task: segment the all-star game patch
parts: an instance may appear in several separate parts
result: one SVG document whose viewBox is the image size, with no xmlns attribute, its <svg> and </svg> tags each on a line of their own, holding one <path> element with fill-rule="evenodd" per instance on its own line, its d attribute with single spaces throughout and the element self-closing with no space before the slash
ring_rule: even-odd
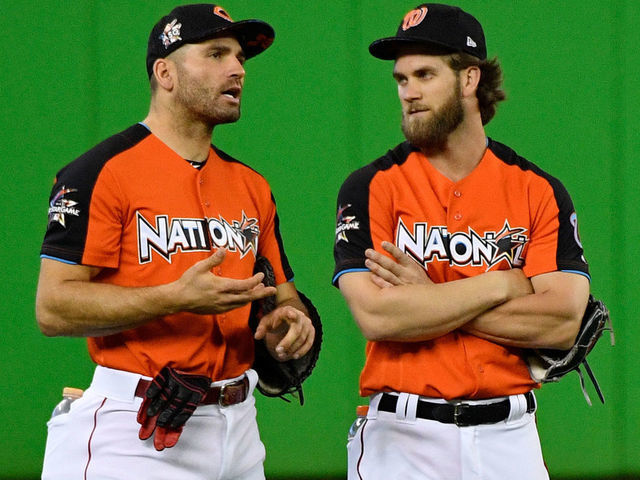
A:
<svg viewBox="0 0 640 480">
<path fill-rule="evenodd" d="M 49 223 L 56 222 L 66 229 L 67 216 L 69 215 L 78 217 L 80 213 L 80 209 L 76 207 L 79 203 L 67 197 L 71 194 L 77 192 L 77 189 L 67 187 L 63 185 L 54 196 L 50 202 L 50 206 L 48 211 Z"/>
</svg>

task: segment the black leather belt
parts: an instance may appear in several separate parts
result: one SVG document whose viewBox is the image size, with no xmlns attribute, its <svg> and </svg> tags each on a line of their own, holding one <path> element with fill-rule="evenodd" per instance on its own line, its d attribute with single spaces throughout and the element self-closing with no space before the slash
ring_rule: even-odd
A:
<svg viewBox="0 0 640 480">
<path fill-rule="evenodd" d="M 434 420 L 443 423 L 454 424 L 460 427 L 499 423 L 507 419 L 510 412 L 510 403 L 509 398 L 498 402 L 487 404 L 471 404 L 462 402 L 444 403 L 434 403 L 423 400 L 419 400 L 417 404 L 416 417 L 423 419 Z M 398 396 L 384 393 L 378 406 L 379 411 L 395 413 L 398 400 Z M 535 412 L 535 399 L 532 392 L 527 392 L 525 396 L 527 404 L 527 413 Z"/>
</svg>

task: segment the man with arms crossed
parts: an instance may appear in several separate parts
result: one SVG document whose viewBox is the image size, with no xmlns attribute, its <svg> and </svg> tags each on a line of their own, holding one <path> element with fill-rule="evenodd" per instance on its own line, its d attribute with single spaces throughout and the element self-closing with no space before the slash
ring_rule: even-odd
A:
<svg viewBox="0 0 640 480">
<path fill-rule="evenodd" d="M 367 343 L 365 365 L 360 378 L 360 395 L 370 397 L 367 418 L 348 445 L 349 479 L 548 479 L 535 423 L 536 404 L 532 390 L 540 386 L 530 377 L 523 349 L 534 348 L 568 349 L 574 342 L 589 295 L 589 276 L 578 235 L 576 217 L 569 195 L 560 182 L 507 147 L 485 136 L 484 126 L 493 118 L 497 102 L 504 99 L 498 60 L 487 60 L 484 33 L 476 18 L 456 7 L 424 3 L 406 14 L 395 36 L 372 42 L 370 52 L 378 58 L 395 61 L 393 71 L 402 108 L 402 128 L 407 141 L 348 177 L 338 195 L 334 285 L 339 287 Z"/>
<path fill-rule="evenodd" d="M 233 21 L 220 5 L 183 5 L 161 19 L 151 31 L 147 50 L 147 71 L 152 89 L 149 115 L 143 121 L 108 139 L 59 171 L 50 201 L 49 224 L 42 247 L 42 262 L 37 295 L 37 323 L 47 336 L 87 336 L 91 358 L 98 364 L 91 385 L 68 412 L 51 418 L 42 479 L 76 480 L 83 478 L 215 479 L 263 479 L 264 446 L 260 440 L 252 394 L 258 379 L 251 367 L 254 357 L 254 332 L 248 327 L 251 302 L 275 295 L 277 309 L 262 318 L 255 331 L 255 339 L 264 341 L 272 356 L 280 361 L 298 358 L 308 352 L 314 340 L 314 327 L 291 279 L 294 277 L 283 248 L 276 207 L 267 181 L 255 171 L 211 145 L 212 129 L 219 124 L 236 122 L 245 78 L 244 61 L 271 46 L 275 34 L 270 25 L 258 20 Z M 253 274 L 256 256 L 266 257 L 273 266 L 276 286 L 264 286 L 262 273 Z"/>
</svg>

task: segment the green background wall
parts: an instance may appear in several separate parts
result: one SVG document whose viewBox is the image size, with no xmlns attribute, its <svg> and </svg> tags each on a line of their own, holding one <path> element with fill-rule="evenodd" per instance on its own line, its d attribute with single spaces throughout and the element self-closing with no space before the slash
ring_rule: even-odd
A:
<svg viewBox="0 0 640 480">
<path fill-rule="evenodd" d="M 563 180 L 574 199 L 581 223 L 581 234 L 593 276 L 592 291 L 609 304 L 617 335 L 616 347 L 599 344 L 591 362 L 607 397 L 607 404 L 585 405 L 576 374 L 539 392 L 539 424 L 544 452 L 552 477 L 596 478 L 640 474 L 640 417 L 637 349 L 640 332 L 637 270 L 640 192 L 636 153 L 640 151 L 639 46 L 640 5 L 636 0 L 600 1 L 566 0 L 561 2 L 485 0 L 460 0 L 458 4 L 475 14 L 484 25 L 490 55 L 498 55 L 505 70 L 505 86 L 509 96 L 488 128 L 488 133 Z M 235 19 L 255 17 L 269 21 L 277 31 L 276 43 L 267 53 L 248 62 L 241 122 L 216 129 L 214 143 L 259 170 L 269 179 L 278 202 L 283 232 L 298 287 L 314 300 L 323 317 L 326 332 L 323 352 L 317 369 L 305 386 L 305 407 L 262 397 L 258 400 L 262 435 L 268 451 L 266 466 L 268 477 L 314 478 L 345 477 L 345 435 L 358 403 L 357 382 L 364 346 L 338 291 L 331 287 L 335 195 L 345 175 L 402 141 L 391 63 L 375 60 L 366 49 L 371 40 L 391 34 L 414 2 L 371 0 L 305 2 L 228 0 L 223 4 Z M 34 2 L 20 0 L 3 4 L 0 120 L 2 229 L 0 391 L 0 478 L 36 478 L 39 474 L 46 433 L 45 423 L 64 385 L 87 386 L 93 370 L 82 339 L 46 338 L 37 331 L 33 311 L 41 241 L 46 225 L 47 200 L 53 176 L 59 168 L 102 139 L 145 117 L 149 95 L 144 65 L 147 36 L 152 24 L 176 4 L 172 1 L 79 0 Z"/>
</svg>

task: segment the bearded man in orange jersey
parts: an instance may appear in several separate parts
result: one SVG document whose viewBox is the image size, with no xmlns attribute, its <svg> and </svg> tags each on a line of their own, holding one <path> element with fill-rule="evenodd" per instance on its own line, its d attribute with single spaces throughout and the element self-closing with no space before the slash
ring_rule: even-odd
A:
<svg viewBox="0 0 640 480">
<path fill-rule="evenodd" d="M 348 479 L 548 479 L 535 422 L 536 403 L 533 390 L 541 386 L 531 378 L 524 352 L 531 348 L 567 349 L 572 346 L 588 301 L 590 278 L 579 239 L 574 205 L 561 182 L 485 134 L 484 126 L 494 116 L 497 102 L 505 98 L 501 87 L 501 69 L 496 59 L 488 60 L 484 33 L 477 19 L 457 7 L 424 3 L 404 16 L 395 36 L 377 40 L 368 47 L 374 57 L 394 61 L 393 73 L 402 107 L 402 128 L 407 140 L 375 161 L 349 175 L 338 195 L 334 285 L 338 286 L 367 342 L 365 365 L 360 378 L 360 395 L 369 398 L 368 414 L 348 443 Z"/>
</svg>

